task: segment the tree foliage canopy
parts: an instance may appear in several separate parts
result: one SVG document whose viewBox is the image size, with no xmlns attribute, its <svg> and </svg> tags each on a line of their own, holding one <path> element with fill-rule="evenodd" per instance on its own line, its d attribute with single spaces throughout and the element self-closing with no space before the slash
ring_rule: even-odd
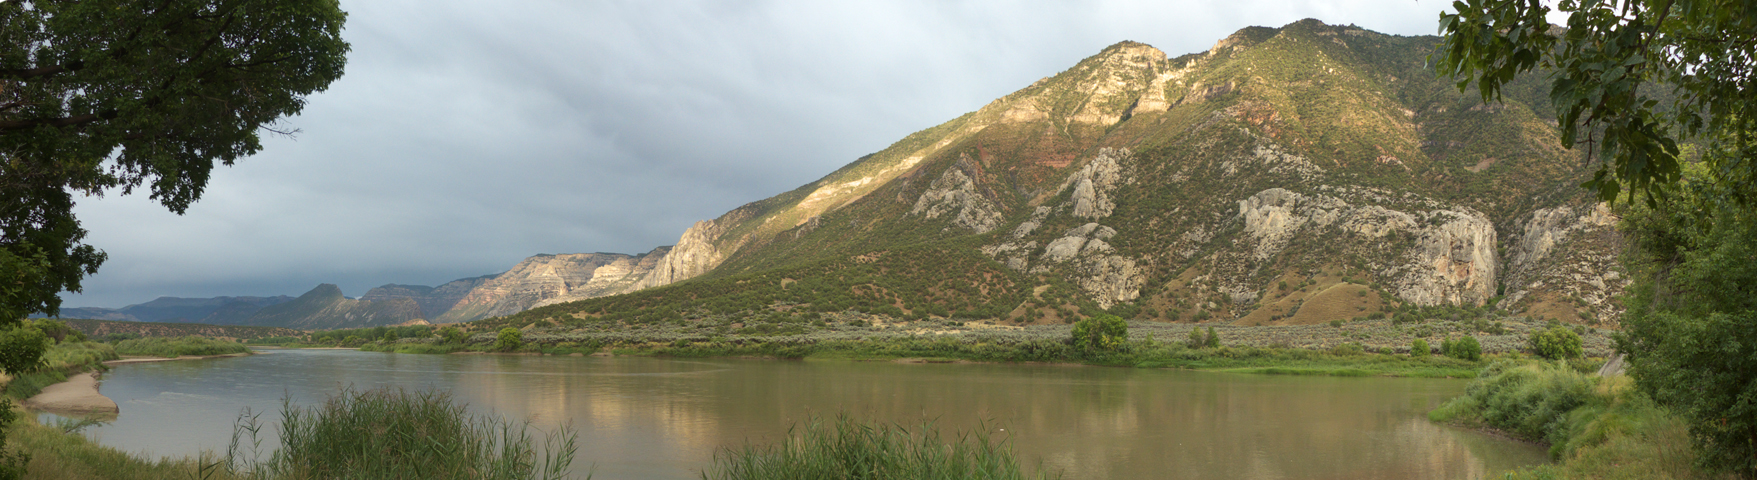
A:
<svg viewBox="0 0 1757 480">
<path fill-rule="evenodd" d="M 86 233 L 72 213 L 75 193 L 96 196 L 117 189 L 125 195 L 140 187 L 173 212 L 182 213 L 201 196 L 215 162 L 227 165 L 260 150 L 259 132 L 302 110 L 308 94 L 324 89 L 342 74 L 348 45 L 340 36 L 345 17 L 336 0 L 167 0 L 154 2 L 18 0 L 0 3 L 0 278 L 0 321 L 12 321 L 30 312 L 57 313 L 59 291 L 79 291 L 82 277 L 94 273 L 106 256 L 82 241 Z"/>
<path fill-rule="evenodd" d="M 1640 389 L 1688 420 L 1702 467 L 1757 479 L 1757 261 L 1757 149 L 1752 143 L 1757 123 L 1757 0 L 1564 0 L 1559 7 L 1570 16 L 1565 29 L 1546 22 L 1547 7 L 1534 0 L 1463 0 L 1453 4 L 1458 13 L 1441 15 L 1440 70 L 1460 78 L 1459 87 L 1475 84 L 1486 100 L 1498 98 L 1501 87 L 1519 73 L 1541 68 L 1552 73 L 1551 95 L 1567 147 L 1582 142 L 1604 163 L 1588 186 L 1606 200 L 1642 192 L 1648 202 L 1625 207 L 1623 229 L 1631 240 L 1630 267 L 1636 274 L 1617 349 L 1628 355 L 1631 373 Z M 1681 140 L 1698 140 L 1702 146 L 1699 163 L 1690 163 Z M 1649 93 L 1671 88 L 1675 101 L 1662 103 Z M 1533 347 L 1554 342 L 1534 336 Z"/>
<path fill-rule="evenodd" d="M 1695 137 L 1723 143 L 1737 154 L 1713 159 L 1730 178 L 1746 182 L 1757 180 L 1751 166 L 1753 121 L 1757 121 L 1757 86 L 1751 82 L 1757 63 L 1757 0 L 1562 0 L 1560 8 L 1569 14 L 1567 26 L 1556 27 L 1547 22 L 1548 7 L 1535 0 L 1462 0 L 1453 3 L 1456 14 L 1441 14 L 1440 29 L 1444 38 L 1436 58 L 1440 72 L 1455 77 L 1461 90 L 1474 83 L 1485 101 L 1499 100 L 1503 87 L 1522 73 L 1538 69 L 1551 73 L 1551 93 L 1564 146 L 1586 145 L 1588 156 L 1602 161 L 1594 178 L 1585 185 L 1610 201 L 1626 188 L 1630 198 L 1642 191 L 1652 203 L 1658 186 L 1677 183 L 1680 173 L 1680 139 Z M 1676 100 L 1662 103 L 1655 91 L 1672 88 Z"/>
</svg>

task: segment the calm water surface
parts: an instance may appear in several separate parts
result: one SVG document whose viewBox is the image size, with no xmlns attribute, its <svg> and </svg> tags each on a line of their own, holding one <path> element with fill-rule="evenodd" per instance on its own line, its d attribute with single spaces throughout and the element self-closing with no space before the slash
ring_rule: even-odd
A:
<svg viewBox="0 0 1757 480">
<path fill-rule="evenodd" d="M 310 406 L 344 386 L 448 390 L 479 412 L 490 411 L 547 428 L 569 421 L 579 430 L 580 453 L 574 467 L 599 479 L 697 479 L 718 447 L 776 440 L 803 418 L 847 412 L 857 417 L 909 424 L 930 420 L 947 429 L 987 428 L 1011 439 L 1024 462 L 1080 479 L 1116 478 L 1373 479 L 1480 478 L 1511 467 L 1545 461 L 1542 448 L 1433 424 L 1423 413 L 1464 390 L 1464 380 L 1262 376 L 1183 371 L 1063 366 L 796 361 L 391 354 L 345 350 L 277 350 L 250 357 L 121 365 L 103 376 L 101 390 L 121 406 L 117 422 L 86 430 L 101 443 L 152 456 L 179 456 L 226 449 L 236 417 L 246 406 L 276 419 L 283 397 Z"/>
</svg>

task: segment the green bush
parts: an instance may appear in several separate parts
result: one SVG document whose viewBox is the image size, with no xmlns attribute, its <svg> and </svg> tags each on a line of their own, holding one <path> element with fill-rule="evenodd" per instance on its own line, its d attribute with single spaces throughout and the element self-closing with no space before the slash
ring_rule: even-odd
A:
<svg viewBox="0 0 1757 480">
<path fill-rule="evenodd" d="M 459 328 L 455 326 L 448 326 L 439 330 L 439 334 L 447 344 L 463 344 L 468 336 Z"/>
<path fill-rule="evenodd" d="M 494 348 L 499 351 L 508 352 L 519 349 L 523 345 L 522 336 L 522 332 L 518 329 L 510 327 L 502 328 L 498 333 L 497 338 Z"/>
<path fill-rule="evenodd" d="M 1607 403 L 1608 399 L 1595 394 L 1596 379 L 1562 366 L 1545 363 L 1521 365 L 1503 360 L 1487 366 L 1467 388 L 1464 396 L 1453 399 L 1429 415 L 1432 420 L 1445 421 L 1469 418 L 1479 419 L 1485 424 L 1529 440 L 1549 442 L 1554 446 L 1566 445 L 1574 429 L 1568 424 L 1576 409 L 1592 404 L 1599 405 Z"/>
<path fill-rule="evenodd" d="M 1429 356 L 1431 352 L 1429 344 L 1423 339 L 1418 338 L 1413 341 L 1411 345 L 1411 349 L 1410 353 L 1411 357 L 1419 358 Z"/>
<path fill-rule="evenodd" d="M 42 365 L 43 355 L 50 347 L 50 340 L 42 331 L 32 326 L 25 325 L 10 329 L 0 334 L 0 370 L 15 376 L 35 370 Z"/>
<path fill-rule="evenodd" d="M 1076 349 L 1089 353 L 1110 352 L 1120 350 L 1127 345 L 1128 333 L 1128 327 L 1126 321 L 1114 315 L 1104 314 L 1098 316 L 1081 320 L 1075 323 L 1071 332 L 1071 340 Z"/>
<path fill-rule="evenodd" d="M 1442 346 L 1442 354 L 1449 357 L 1472 361 L 1477 361 L 1481 359 L 1481 344 L 1474 336 L 1466 336 L 1455 340 L 1451 339 L 1445 340 Z"/>
<path fill-rule="evenodd" d="M 1188 343 L 1190 348 L 1201 348 L 1207 345 L 1207 340 L 1200 327 L 1194 327 L 1190 330 Z"/>
<path fill-rule="evenodd" d="M 1221 346 L 1221 341 L 1214 327 L 1210 326 L 1207 330 L 1206 346 L 1212 348 L 1217 348 Z"/>
<path fill-rule="evenodd" d="M 1583 356 L 1583 349 L 1580 337 L 1574 332 L 1560 325 L 1552 325 L 1545 329 L 1533 331 L 1528 338 L 1529 347 L 1533 354 L 1549 359 L 1558 359 L 1577 358 Z"/>
</svg>

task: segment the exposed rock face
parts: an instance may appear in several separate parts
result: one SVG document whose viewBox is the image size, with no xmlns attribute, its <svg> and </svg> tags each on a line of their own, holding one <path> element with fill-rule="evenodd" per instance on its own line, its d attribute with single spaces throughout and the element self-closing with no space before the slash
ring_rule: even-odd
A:
<svg viewBox="0 0 1757 480">
<path fill-rule="evenodd" d="M 1061 188 L 1065 190 L 1071 185 L 1074 190 L 1070 199 L 1072 215 L 1079 218 L 1097 219 L 1110 216 L 1116 206 L 1110 196 L 1118 186 L 1127 183 L 1120 160 L 1127 160 L 1130 154 L 1128 149 L 1103 148 L 1089 163 L 1071 175 Z"/>
<path fill-rule="evenodd" d="M 961 169 L 969 162 L 967 156 L 956 167 L 950 168 L 920 196 L 910 213 L 932 219 L 947 217 L 952 221 L 948 229 L 956 227 L 971 230 L 977 233 L 985 233 L 997 227 L 1003 219 L 998 206 L 980 193 L 974 181 Z"/>
<path fill-rule="evenodd" d="M 1391 280 L 1389 287 L 1398 297 L 1418 305 L 1458 304 L 1478 305 L 1493 296 L 1496 283 L 1495 231 L 1488 217 L 1467 208 L 1404 212 L 1373 205 L 1357 207 L 1343 200 L 1326 195 L 1306 195 L 1279 188 L 1271 188 L 1239 201 L 1239 217 L 1243 224 L 1243 232 L 1255 243 L 1249 258 L 1252 263 L 1265 262 L 1279 254 L 1298 236 L 1326 236 L 1323 241 L 1380 242 L 1389 237 L 1414 239 L 1407 246 L 1387 244 L 1386 261 L 1375 266 L 1378 274 Z M 1259 286 L 1239 284 L 1239 291 L 1255 291 Z"/>
<path fill-rule="evenodd" d="M 533 308 L 554 304 L 618 294 L 638 290 L 640 281 L 650 275 L 666 257 L 672 247 L 659 247 L 645 254 L 615 260 L 594 270 L 590 280 L 583 286 L 575 289 L 566 294 L 542 300 L 532 305 Z"/>
<path fill-rule="evenodd" d="M 1631 281 L 1616 257 L 1622 248 L 1622 239 L 1614 229 L 1618 220 L 1603 203 L 1589 206 L 1562 206 L 1534 211 L 1509 240 L 1507 248 L 1504 308 L 1519 310 L 1537 308 L 1536 314 L 1557 317 L 1564 317 L 1563 310 L 1571 310 L 1575 318 L 1561 318 L 1572 321 L 1585 320 L 1589 323 L 1601 323 L 1619 317 L 1624 307 L 1613 300 Z"/>
<path fill-rule="evenodd" d="M 1055 207 L 1040 206 L 1033 210 L 1031 217 L 1013 229 L 1007 240 L 999 244 L 982 247 L 982 251 L 991 257 L 1003 260 L 1012 269 L 1037 273 L 1045 273 L 1063 270 L 1102 307 L 1107 308 L 1117 303 L 1131 301 L 1139 297 L 1139 290 L 1147 276 L 1137 265 L 1138 259 L 1117 255 L 1108 241 L 1118 234 L 1117 229 L 1091 221 L 1067 230 L 1047 242 L 1039 252 L 1036 240 L 1024 240 L 1038 230 L 1043 223 L 1058 215 L 1095 220 L 1110 216 L 1116 207 L 1110 195 L 1119 187 L 1132 181 L 1127 165 L 1133 157 L 1128 149 L 1102 148 L 1086 165 L 1075 171 L 1062 184 L 1062 190 L 1073 189 L 1067 201 Z"/>
<path fill-rule="evenodd" d="M 636 283 L 635 290 L 670 284 L 698 276 L 714 268 L 724 261 L 724 257 L 713 242 L 722 234 L 725 227 L 713 219 L 698 222 L 684 232 L 676 245 L 672 247 L 657 263 L 652 271 Z"/>
<path fill-rule="evenodd" d="M 436 323 L 449 323 L 517 313 L 530 308 L 544 300 L 569 295 L 590 283 L 597 269 L 620 260 L 629 259 L 628 255 L 604 253 L 540 255 L 528 258 L 509 271 L 484 282 L 472 290 L 452 308 L 438 318 Z"/>
</svg>

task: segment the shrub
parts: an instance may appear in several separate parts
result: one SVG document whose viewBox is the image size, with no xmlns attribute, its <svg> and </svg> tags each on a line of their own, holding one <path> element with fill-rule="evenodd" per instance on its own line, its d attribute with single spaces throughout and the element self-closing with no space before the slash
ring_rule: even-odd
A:
<svg viewBox="0 0 1757 480">
<path fill-rule="evenodd" d="M 1451 349 L 1444 353 L 1450 357 L 1464 360 L 1477 361 L 1481 359 L 1482 348 L 1480 343 L 1474 336 L 1466 336 L 1456 340 L 1449 341 Z"/>
<path fill-rule="evenodd" d="M 448 326 L 439 330 L 439 334 L 447 344 L 462 344 L 467 339 L 467 335 L 462 332 L 462 330 L 455 326 Z"/>
<path fill-rule="evenodd" d="M 1207 331 L 1207 336 L 1206 343 L 1208 347 L 1221 347 L 1220 339 L 1214 327 L 1210 326 Z"/>
<path fill-rule="evenodd" d="M 1188 343 L 1191 348 L 1201 348 L 1207 345 L 1207 340 L 1200 327 L 1195 327 L 1190 330 Z"/>
<path fill-rule="evenodd" d="M 50 347 L 49 338 L 40 330 L 31 326 L 18 326 L 0 334 L 0 371 L 16 376 L 37 369 L 41 364 L 43 355 Z"/>
<path fill-rule="evenodd" d="M 1128 326 L 1122 318 L 1108 314 L 1103 314 L 1098 316 L 1081 320 L 1075 323 L 1071 333 L 1072 342 L 1076 348 L 1087 353 L 1107 352 L 1118 350 L 1127 345 L 1128 331 Z"/>
<path fill-rule="evenodd" d="M 1532 331 L 1528 339 L 1529 347 L 1533 354 L 1549 359 L 1561 359 L 1582 357 L 1583 353 L 1582 343 L 1578 334 L 1560 325 L 1553 325 L 1545 329 Z"/>
<path fill-rule="evenodd" d="M 1364 349 L 1359 343 L 1345 343 L 1336 346 L 1331 349 L 1331 353 L 1334 355 L 1343 356 L 1350 356 L 1364 354 Z"/>
<path fill-rule="evenodd" d="M 494 348 L 499 351 L 511 351 L 516 350 L 522 346 L 522 332 L 515 328 L 507 327 L 502 329 L 498 332 L 497 339 Z"/>
<path fill-rule="evenodd" d="M 1411 347 L 1410 356 L 1416 358 L 1428 357 L 1431 353 L 1429 344 L 1423 339 L 1417 338 L 1412 342 Z"/>
</svg>

